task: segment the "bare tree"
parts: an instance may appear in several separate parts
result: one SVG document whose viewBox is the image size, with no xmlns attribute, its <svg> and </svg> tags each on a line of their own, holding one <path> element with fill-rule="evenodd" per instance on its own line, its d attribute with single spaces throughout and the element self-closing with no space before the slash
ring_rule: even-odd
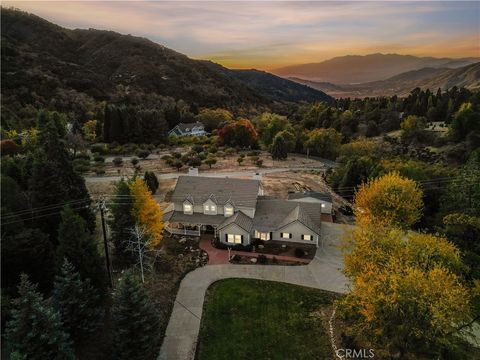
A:
<svg viewBox="0 0 480 360">
<path fill-rule="evenodd" d="M 130 229 L 131 237 L 127 244 L 126 249 L 134 253 L 137 258 L 136 266 L 138 266 L 140 270 L 141 274 L 142 282 L 145 282 L 144 276 L 145 272 L 153 270 L 154 263 L 159 251 L 152 248 L 151 245 L 151 239 L 147 232 L 146 227 L 138 224 L 137 224 L 132 228 Z"/>
</svg>

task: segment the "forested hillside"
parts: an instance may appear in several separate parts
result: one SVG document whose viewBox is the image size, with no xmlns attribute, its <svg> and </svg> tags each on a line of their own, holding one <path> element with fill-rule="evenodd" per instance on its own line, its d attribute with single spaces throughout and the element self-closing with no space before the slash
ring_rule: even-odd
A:
<svg viewBox="0 0 480 360">
<path fill-rule="evenodd" d="M 323 93 L 288 81 L 294 90 L 285 93 L 280 87 L 277 94 L 271 87 L 267 89 L 231 76 L 219 66 L 219 70 L 146 39 L 109 31 L 69 29 L 62 28 L 36 16 L 15 10 L 2 8 L 2 119 L 5 126 L 32 125 L 39 109 L 44 108 L 72 114 L 71 118 L 86 120 L 88 113 L 93 113 L 97 119 L 103 115 L 104 102 L 140 105 L 144 108 L 174 108 L 180 102 L 180 108 L 186 106 L 194 112 L 199 107 L 224 107 L 248 112 L 255 108 L 269 108 L 279 101 L 325 100 L 330 98 Z M 285 80 L 279 79 L 281 87 L 285 86 Z"/>
</svg>

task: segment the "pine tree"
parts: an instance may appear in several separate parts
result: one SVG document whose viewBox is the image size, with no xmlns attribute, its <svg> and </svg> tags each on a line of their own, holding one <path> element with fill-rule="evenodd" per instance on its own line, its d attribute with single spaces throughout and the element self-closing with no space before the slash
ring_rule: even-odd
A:
<svg viewBox="0 0 480 360">
<path fill-rule="evenodd" d="M 65 259 L 58 276 L 56 275 L 53 292 L 53 299 L 54 305 L 59 312 L 65 329 L 77 344 L 83 340 L 90 334 L 97 329 L 103 316 L 103 311 L 99 306 L 100 302 L 100 298 L 97 291 L 91 284 L 89 279 L 82 280 L 79 273 L 75 269 L 73 265 L 66 259 Z"/>
<path fill-rule="evenodd" d="M 271 148 L 271 154 L 273 159 L 276 160 L 283 160 L 287 158 L 287 145 L 283 137 L 283 136 L 277 134 L 274 139 Z"/>
<path fill-rule="evenodd" d="M 159 182 L 154 172 L 146 171 L 144 175 L 144 180 L 146 183 L 149 189 L 152 194 L 155 194 L 159 186 Z"/>
<path fill-rule="evenodd" d="M 87 231 L 85 221 L 70 208 L 67 204 L 61 214 L 62 221 L 58 230 L 58 245 L 56 254 L 57 260 L 57 267 L 60 268 L 65 258 L 69 260 L 79 272 L 83 280 L 89 278 L 97 289 L 105 289 L 105 272 L 103 262 L 94 239 L 91 234 Z"/>
<path fill-rule="evenodd" d="M 153 359 L 157 352 L 159 323 L 159 319 L 154 307 L 150 300 L 146 291 L 138 277 L 129 271 L 124 274 L 124 275 L 117 289 L 114 294 L 112 311 L 113 331 L 113 350 L 115 359 L 122 360 L 134 360 Z"/>
<path fill-rule="evenodd" d="M 7 345 L 14 358 L 19 359 L 26 358 L 36 360 L 58 360 L 75 359 L 68 334 L 64 331 L 59 313 L 46 301 L 42 297 L 40 293 L 36 290 L 36 286 L 29 281 L 27 275 L 23 274 L 18 288 L 20 297 L 14 301 L 16 308 L 12 310 L 12 318 L 7 324 L 5 334 Z"/>
<path fill-rule="evenodd" d="M 134 227 L 135 223 L 135 219 L 133 215 L 133 211 L 134 201 L 131 195 L 130 188 L 128 182 L 123 179 L 115 185 L 115 195 L 110 205 L 111 211 L 113 218 L 109 223 L 111 231 L 112 240 L 114 244 L 116 257 L 129 264 L 134 262 L 132 257 L 132 253 L 126 250 L 129 241 L 131 237 L 130 229 Z"/>
</svg>

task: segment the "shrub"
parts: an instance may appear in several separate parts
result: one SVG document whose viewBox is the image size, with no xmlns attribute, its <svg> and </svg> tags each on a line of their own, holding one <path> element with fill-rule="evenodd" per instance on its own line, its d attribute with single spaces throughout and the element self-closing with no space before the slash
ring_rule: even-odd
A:
<svg viewBox="0 0 480 360">
<path fill-rule="evenodd" d="M 295 248 L 295 251 L 294 252 L 296 257 L 301 258 L 305 256 L 305 250 L 301 248 Z"/>
<path fill-rule="evenodd" d="M 262 254 L 260 255 L 258 255 L 257 260 L 258 263 L 264 265 L 262 264 L 266 264 L 268 260 L 266 256 Z"/>
<path fill-rule="evenodd" d="M 248 152 L 247 155 L 251 157 L 255 156 L 259 156 L 260 154 L 261 153 L 257 150 L 252 150 Z"/>
<path fill-rule="evenodd" d="M 75 171 L 82 173 L 84 173 L 90 171 L 90 166 L 88 165 L 78 165 L 74 167 Z"/>
<path fill-rule="evenodd" d="M 105 162 L 105 158 L 104 157 L 99 155 L 95 155 L 93 159 L 94 161 L 99 163 L 103 163 Z"/>
<path fill-rule="evenodd" d="M 96 153 L 101 155 L 105 155 L 108 154 L 108 147 L 104 144 L 95 144 L 91 146 L 90 149 L 92 153 Z"/>
<path fill-rule="evenodd" d="M 201 145 L 197 144 L 196 144 L 192 146 L 191 150 L 196 153 L 201 153 L 203 151 L 203 147 Z"/>
<path fill-rule="evenodd" d="M 261 159 L 259 159 L 255 162 L 256 166 L 261 167 L 262 167 L 263 163 L 263 160 Z"/>
<path fill-rule="evenodd" d="M 120 157 L 115 157 L 113 160 L 114 167 L 115 166 L 120 167 L 123 163 L 123 159 Z"/>
<path fill-rule="evenodd" d="M 139 163 L 139 159 L 135 157 L 130 160 L 131 164 L 135 166 L 136 165 Z"/>
<path fill-rule="evenodd" d="M 238 157 L 236 161 L 237 161 L 239 166 L 243 163 L 244 159 L 243 157 Z"/>
<path fill-rule="evenodd" d="M 137 152 L 137 156 L 141 158 L 141 159 L 145 159 L 150 155 L 150 151 L 146 150 L 141 150 Z"/>
<path fill-rule="evenodd" d="M 96 167 L 94 170 L 96 175 L 99 176 L 104 175 L 105 173 L 105 168 L 103 167 Z"/>
</svg>

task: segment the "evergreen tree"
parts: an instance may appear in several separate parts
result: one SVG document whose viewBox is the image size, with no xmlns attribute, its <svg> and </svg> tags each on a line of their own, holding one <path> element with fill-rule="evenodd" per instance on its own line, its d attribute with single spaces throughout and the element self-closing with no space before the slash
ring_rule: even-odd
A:
<svg viewBox="0 0 480 360">
<path fill-rule="evenodd" d="M 37 360 L 58 360 L 75 359 L 68 334 L 63 329 L 59 313 L 46 301 L 42 297 L 40 293 L 36 290 L 36 286 L 29 281 L 27 275 L 23 274 L 18 288 L 19 292 L 19 298 L 14 301 L 15 307 L 12 311 L 12 319 L 7 323 L 5 336 L 8 347 L 14 358 L 20 359 L 25 358 Z"/>
<path fill-rule="evenodd" d="M 104 313 L 99 306 L 100 300 L 97 290 L 93 288 L 89 279 L 82 280 L 79 274 L 72 265 L 66 258 L 60 270 L 60 274 L 56 276 L 53 291 L 53 297 L 54 305 L 59 312 L 64 325 L 65 329 L 76 343 L 83 340 L 90 334 L 97 329 Z"/>
<path fill-rule="evenodd" d="M 60 268 L 65 258 L 69 260 L 79 272 L 83 280 L 89 278 L 97 289 L 105 289 L 105 272 L 103 262 L 94 239 L 91 234 L 87 231 L 85 221 L 70 208 L 67 204 L 61 214 L 62 220 L 58 230 L 57 267 Z"/>
<path fill-rule="evenodd" d="M 132 236 L 130 230 L 135 226 L 135 219 L 133 213 L 134 200 L 131 194 L 128 182 L 123 179 L 115 185 L 115 195 L 110 205 L 113 218 L 109 223 L 111 231 L 111 236 L 115 249 L 115 253 L 118 258 L 127 263 L 133 263 L 132 253 L 126 250 L 128 242 Z"/>
<path fill-rule="evenodd" d="M 61 132 L 57 127 L 55 123 L 55 116 L 42 113 L 39 120 L 39 134 L 38 139 L 39 147 L 34 156 L 29 189 L 32 195 L 32 207 L 36 209 L 57 204 L 66 203 L 74 203 L 78 213 L 84 218 L 87 223 L 89 231 L 93 231 L 95 224 L 95 220 L 92 212 L 88 207 L 90 199 L 83 177 L 75 172 L 74 168 L 64 143 L 59 136 Z M 48 215 L 35 222 L 37 226 L 47 233 L 54 239 L 60 220 L 59 216 Z M 33 214 L 37 216 L 46 215 L 43 211 L 38 210 Z"/>
<path fill-rule="evenodd" d="M 134 360 L 153 359 L 158 351 L 158 341 L 159 319 L 154 307 L 150 300 L 146 291 L 138 277 L 129 271 L 125 273 L 117 289 L 114 294 L 112 311 L 113 331 L 113 346 L 114 358 L 120 360 Z"/>
<path fill-rule="evenodd" d="M 147 185 L 149 189 L 152 194 L 155 194 L 159 186 L 159 182 L 154 172 L 146 171 L 144 175 L 144 180 Z"/>
<path fill-rule="evenodd" d="M 275 160 L 285 160 L 287 157 L 287 145 L 285 141 L 283 136 L 279 135 L 276 135 L 273 141 L 270 152 L 271 152 L 272 158 Z"/>
</svg>

